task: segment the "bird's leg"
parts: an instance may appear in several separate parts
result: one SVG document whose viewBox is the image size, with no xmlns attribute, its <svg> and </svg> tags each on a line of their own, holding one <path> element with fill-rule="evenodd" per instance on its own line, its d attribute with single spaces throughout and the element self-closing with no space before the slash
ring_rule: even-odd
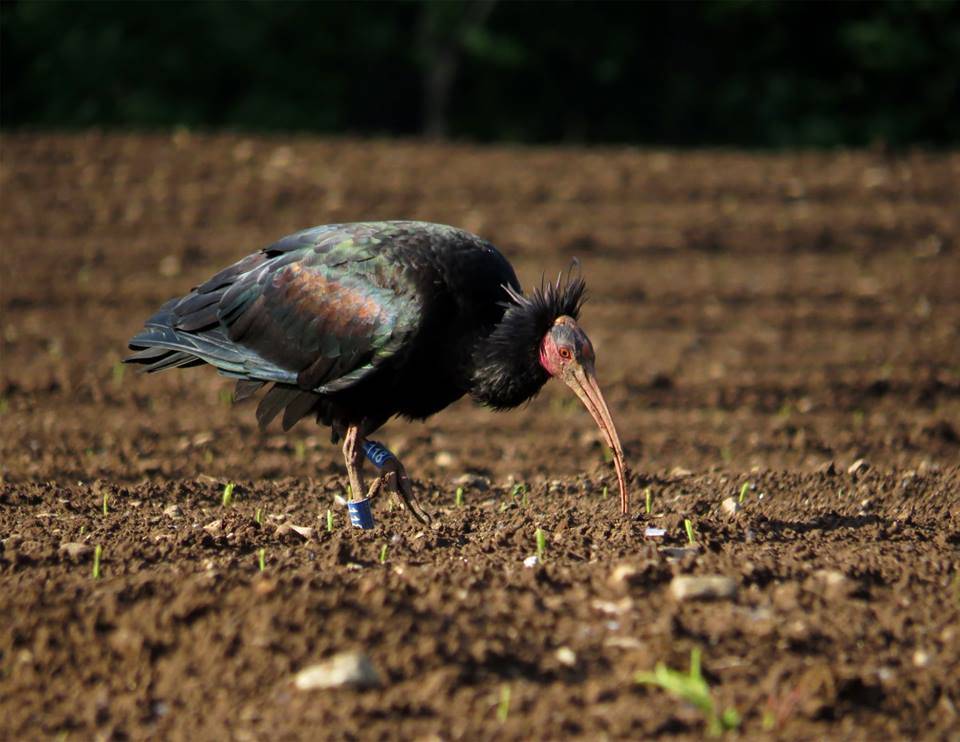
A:
<svg viewBox="0 0 960 742">
<path fill-rule="evenodd" d="M 365 491 L 361 466 L 363 453 L 362 446 L 363 442 L 359 425 L 352 424 L 347 427 L 344 437 L 343 449 L 350 486 L 350 500 L 360 499 Z"/>
<path fill-rule="evenodd" d="M 407 508 L 417 520 L 426 525 L 430 524 L 431 518 L 419 505 L 416 501 L 410 481 L 405 469 L 396 456 L 380 443 L 373 441 L 363 441 L 362 446 L 363 452 L 372 463 L 380 470 L 381 474 L 373 483 L 367 496 L 371 498 L 377 495 L 383 488 L 396 493 L 401 497 Z"/>
</svg>

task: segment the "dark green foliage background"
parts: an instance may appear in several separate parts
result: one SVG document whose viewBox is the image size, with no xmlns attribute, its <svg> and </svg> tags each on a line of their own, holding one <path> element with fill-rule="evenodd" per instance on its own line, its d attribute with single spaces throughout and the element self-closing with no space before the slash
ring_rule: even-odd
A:
<svg viewBox="0 0 960 742">
<path fill-rule="evenodd" d="M 6 127 L 191 127 L 402 135 L 425 131 L 424 80 L 444 53 L 457 60 L 444 118 L 446 132 L 457 138 L 543 142 L 628 142 L 675 145 L 795 146 L 945 144 L 960 142 L 960 8 L 956 2 L 671 2 L 667 3 L 499 2 L 478 22 L 478 1 L 369 3 L 229 2 L 42 2 L 21 0 L 2 4 L 2 124 Z"/>
</svg>

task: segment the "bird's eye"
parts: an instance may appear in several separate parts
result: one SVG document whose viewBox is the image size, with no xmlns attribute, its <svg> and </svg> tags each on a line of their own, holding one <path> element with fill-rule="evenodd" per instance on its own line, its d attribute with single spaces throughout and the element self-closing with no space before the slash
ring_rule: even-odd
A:
<svg viewBox="0 0 960 742">
<path fill-rule="evenodd" d="M 570 360 L 572 357 L 572 353 L 570 349 L 566 347 L 559 347 L 559 353 L 560 357 L 565 360 Z"/>
</svg>

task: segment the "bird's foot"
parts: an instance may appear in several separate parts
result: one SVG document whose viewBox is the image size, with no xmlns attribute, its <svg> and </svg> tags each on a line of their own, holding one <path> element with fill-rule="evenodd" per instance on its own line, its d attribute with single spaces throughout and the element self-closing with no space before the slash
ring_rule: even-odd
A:
<svg viewBox="0 0 960 742">
<path fill-rule="evenodd" d="M 380 476 L 373 482 L 367 495 L 368 499 L 376 496 L 384 489 L 399 495 L 407 508 L 419 522 L 425 525 L 430 525 L 432 519 L 416 500 L 410 480 L 405 469 L 393 453 L 380 444 L 374 441 L 366 441 L 363 445 L 364 453 L 371 462 L 380 469 Z"/>
</svg>

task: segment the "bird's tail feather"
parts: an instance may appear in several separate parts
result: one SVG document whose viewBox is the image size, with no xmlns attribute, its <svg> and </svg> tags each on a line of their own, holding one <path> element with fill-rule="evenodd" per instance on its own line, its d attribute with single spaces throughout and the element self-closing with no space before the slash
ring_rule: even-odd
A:
<svg viewBox="0 0 960 742">
<path fill-rule="evenodd" d="M 127 358 L 125 362 L 146 365 L 145 370 L 151 373 L 167 369 L 209 363 L 225 375 L 267 382 L 296 383 L 296 374 L 279 368 L 252 352 L 230 341 L 219 328 L 198 333 L 182 331 L 164 323 L 165 314 L 163 310 L 148 321 L 144 329 L 130 340 L 129 347 L 136 352 Z"/>
</svg>

